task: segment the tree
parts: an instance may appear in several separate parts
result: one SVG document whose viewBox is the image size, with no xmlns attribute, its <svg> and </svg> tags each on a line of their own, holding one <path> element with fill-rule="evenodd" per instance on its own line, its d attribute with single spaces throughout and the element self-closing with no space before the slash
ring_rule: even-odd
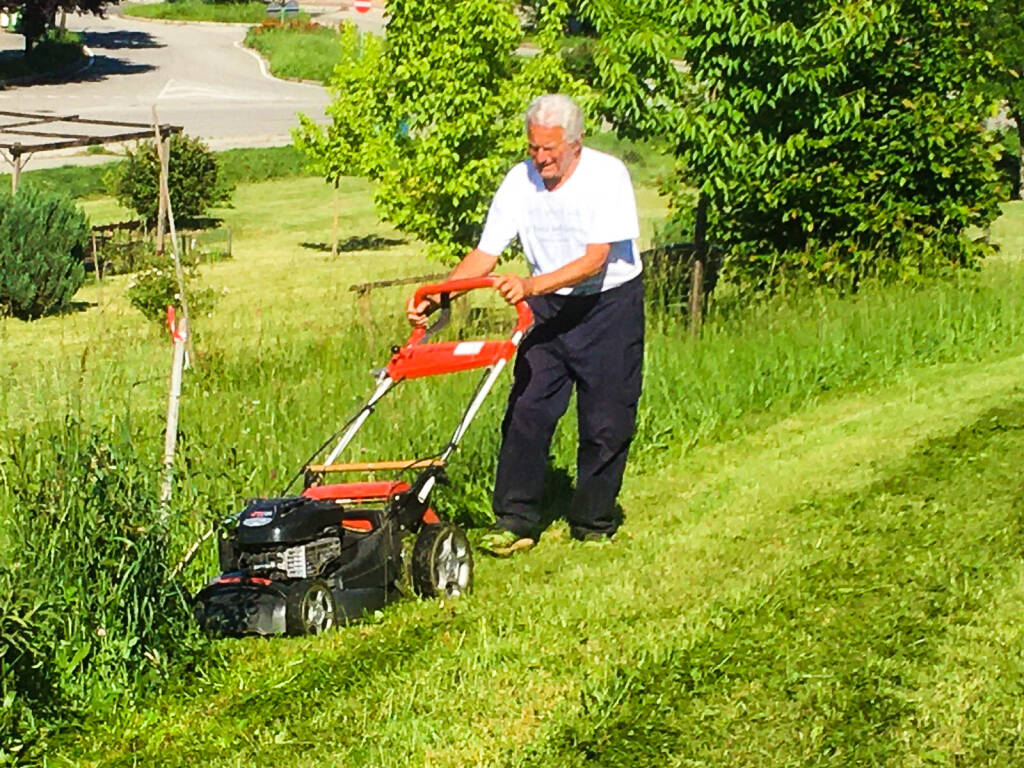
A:
<svg viewBox="0 0 1024 768">
<path fill-rule="evenodd" d="M 510 165 L 524 155 L 522 112 L 534 96 L 551 89 L 580 93 L 583 89 L 565 71 L 557 51 L 566 5 L 560 0 L 547 3 L 538 35 L 541 54 L 527 58 L 515 54 L 523 35 L 512 3 L 507 0 L 456 0 L 446 3 L 425 3 L 420 0 L 391 0 L 385 46 L 367 42 L 356 43 L 353 31 L 342 34 L 343 62 L 332 79 L 331 125 L 322 128 L 305 119 L 296 133 L 296 143 L 306 151 L 314 167 L 329 178 L 342 172 L 366 175 L 378 182 L 375 200 L 382 217 L 427 242 L 430 254 L 442 261 L 452 261 L 476 244 L 491 196 Z"/>
<path fill-rule="evenodd" d="M 87 219 L 68 196 L 43 192 L 31 186 L 22 186 L 15 195 L 0 194 L 0 316 L 9 314 L 26 320 L 66 311 L 84 279 L 83 257 L 90 230 Z"/>
<path fill-rule="evenodd" d="M 712 0 L 593 0 L 586 11 L 602 37 L 596 57 L 604 90 L 604 114 L 625 134 L 671 136 L 681 172 L 672 194 L 679 205 L 687 198 L 686 180 L 697 186 L 707 202 L 710 235 L 727 248 L 727 266 L 733 275 L 757 287 L 774 287 L 795 277 L 853 290 L 866 276 L 903 277 L 928 270 L 970 266 L 988 250 L 965 236 L 970 227 L 985 227 L 999 212 L 994 140 L 979 124 L 988 107 L 978 90 L 981 50 L 972 20 L 985 9 L 982 0 L 860 0 L 840 5 L 822 0 L 745 0 L 727 4 Z"/>
<path fill-rule="evenodd" d="M 985 50 L 990 53 L 989 66 L 986 80 L 987 88 L 994 98 L 1003 105 L 1006 111 L 1015 122 L 1019 148 L 1017 160 L 1018 176 L 1017 185 L 1019 198 L 1024 199 L 1024 3 L 1020 0 L 993 0 L 982 17 L 979 32 Z"/>
<path fill-rule="evenodd" d="M 371 159 L 376 153 L 363 151 L 363 145 L 382 134 L 385 118 L 380 112 L 380 105 L 377 95 L 386 84 L 383 40 L 373 35 L 360 33 L 354 24 L 347 22 L 340 26 L 340 51 L 339 60 L 329 84 L 332 100 L 326 111 L 332 122 L 324 128 L 305 115 L 300 115 L 300 127 L 294 132 L 295 146 L 306 156 L 310 170 L 325 177 L 328 182 L 336 184 L 341 176 L 366 176 L 372 169 Z"/>
<path fill-rule="evenodd" d="M 179 133 L 171 136 L 168 163 L 168 191 L 176 218 L 189 219 L 203 216 L 211 206 L 229 201 L 234 188 L 223 179 L 216 156 L 200 139 Z M 135 211 L 151 226 L 155 224 L 159 213 L 159 193 L 160 163 L 155 141 L 143 141 L 135 151 L 127 150 L 126 159 L 112 168 L 104 179 L 111 193 L 120 204 Z"/>
<path fill-rule="evenodd" d="M 103 15 L 108 4 L 117 4 L 120 0 L 0 0 L 0 10 L 11 12 L 20 12 L 20 22 L 18 30 L 25 38 L 25 54 L 31 53 L 34 45 L 47 31 L 55 26 L 56 17 L 59 12 L 91 13 L 95 15 Z"/>
</svg>

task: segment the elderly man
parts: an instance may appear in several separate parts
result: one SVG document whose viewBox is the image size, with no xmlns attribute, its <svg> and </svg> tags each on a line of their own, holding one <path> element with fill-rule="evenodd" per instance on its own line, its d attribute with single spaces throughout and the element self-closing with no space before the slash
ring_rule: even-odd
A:
<svg viewBox="0 0 1024 768">
<path fill-rule="evenodd" d="M 568 96 L 550 93 L 533 101 L 525 115 L 529 159 L 509 171 L 493 199 L 479 244 L 452 270 L 451 279 L 490 275 L 504 249 L 518 236 L 530 269 L 528 278 L 506 273 L 498 277 L 498 290 L 509 304 L 525 298 L 534 312 L 536 324 L 519 349 L 505 418 L 493 500 L 496 524 L 478 545 L 494 555 L 505 556 L 532 548 L 542 533 L 541 499 L 551 437 L 576 385 L 579 432 L 576 489 L 566 515 L 573 538 L 583 541 L 605 541 L 614 535 L 622 519 L 616 503 L 634 430 L 642 375 L 644 325 L 642 269 L 636 242 L 639 232 L 634 193 L 628 171 L 619 159 L 582 145 L 584 116 Z M 410 300 L 407 310 L 411 323 L 425 324 L 429 303 Z"/>
</svg>

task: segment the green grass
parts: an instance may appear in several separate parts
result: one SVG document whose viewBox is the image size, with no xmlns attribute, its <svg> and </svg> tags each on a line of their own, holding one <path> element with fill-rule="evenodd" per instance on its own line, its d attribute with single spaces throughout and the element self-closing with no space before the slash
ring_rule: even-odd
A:
<svg viewBox="0 0 1024 768">
<path fill-rule="evenodd" d="M 232 149 L 215 153 L 225 178 L 232 184 L 288 178 L 309 175 L 303 168 L 303 158 L 292 145 L 279 147 Z M 54 191 L 59 191 L 81 200 L 92 200 L 107 194 L 104 176 L 109 170 L 109 164 L 91 166 L 74 166 L 70 165 L 38 170 L 28 170 L 22 173 L 21 182 Z M 10 187 L 10 174 L 0 174 L 0 187 Z M 91 155 L 101 153 L 102 147 L 88 147 L 83 150 L 83 154 Z M 118 161 L 118 156 L 112 154 L 111 163 Z"/>
<path fill-rule="evenodd" d="M 82 730 L 50 736 L 45 749 L 53 764 L 235 765 L 288 759 L 298 765 L 327 764 L 606 765 L 925 764 L 928 754 L 1010 765 L 1018 747 L 997 723 L 1020 715 L 1013 686 L 1020 588 L 1016 518 L 1021 493 L 1010 463 L 1019 451 L 1024 280 L 1014 203 L 1001 222 L 1002 256 L 979 273 L 916 287 L 871 287 L 849 300 L 821 294 L 744 303 L 719 299 L 699 340 L 674 320 L 651 316 L 640 425 L 624 496 L 627 526 L 615 547 L 579 549 L 558 522 L 528 556 L 509 562 L 481 561 L 476 595 L 455 604 L 402 602 L 363 626 L 306 641 L 216 642 L 194 669 L 156 664 L 144 703 L 128 690 L 121 701 L 98 681 L 91 690 L 102 702 Z M 175 563 L 197 532 L 236 509 L 246 495 L 279 493 L 286 478 L 370 391 L 369 372 L 406 333 L 401 310 L 408 288 L 381 289 L 362 307 L 348 287 L 357 281 L 435 272 L 416 244 L 374 218 L 370 183 L 345 179 L 338 196 L 340 254 L 329 255 L 333 191 L 317 177 L 240 184 L 232 207 L 219 212 L 234 231 L 235 259 L 202 267 L 203 282 L 224 294 L 212 315 L 193 319 L 199 366 L 186 377 L 174 532 L 165 556 Z M 106 488 L 87 454 L 56 460 L 71 415 L 97 441 L 126 441 L 132 461 L 133 477 L 155 476 L 161 448 L 169 347 L 165 331 L 142 320 L 124 301 L 125 277 L 84 287 L 81 313 L 30 323 L 0 320 L 0 435 L 5 446 L 19 445 L 17 474 L 0 456 L 0 520 L 15 516 L 8 478 L 19 476 L 19 490 L 48 487 L 59 464 L 62 488 Z M 368 459 L 429 454 L 444 442 L 477 379 L 475 374 L 405 384 L 371 419 L 353 454 Z M 479 521 L 485 514 L 507 376 L 458 452 L 438 506 L 458 520 Z M 571 416 L 555 438 L 553 480 L 570 477 L 575 443 Z M 186 572 L 186 586 L 195 589 L 214 567 L 211 547 Z M 645 242 L 664 212 L 642 185 Z M 488 328 L 509 314 L 491 301 L 478 302 Z M 110 200 L 84 203 L 93 218 L 120 215 Z M 16 551 L 4 525 L 0 553 Z M 556 513 L 565 496 L 556 491 L 547 501 Z M 984 702 L 970 693 L 995 689 Z"/>
<path fill-rule="evenodd" d="M 38 42 L 30 55 L 25 57 L 23 50 L 0 51 L 0 81 L 31 76 L 45 76 L 60 72 L 84 60 L 84 56 L 80 38 L 77 34 L 56 32 Z"/>
<path fill-rule="evenodd" d="M 249 148 L 225 150 L 217 153 L 217 158 L 226 181 L 232 184 L 257 182 L 311 175 L 303 168 L 304 158 L 294 146 L 289 146 L 254 149 Z"/>
<path fill-rule="evenodd" d="M 307 640 L 221 642 L 232 658 L 225 669 L 175 684 L 163 697 L 84 731 L 50 753 L 56 764 L 120 766 L 235 765 L 288 759 L 292 765 L 734 765 L 1015 765 L 1024 754 L 1019 738 L 1022 634 L 1017 620 L 1024 596 L 1018 455 L 1024 444 L 1024 405 L 1019 357 L 1001 362 L 912 370 L 900 385 L 833 400 L 730 442 L 700 449 L 672 470 L 627 481 L 627 534 L 612 547 L 592 550 L 573 545 L 560 525 L 529 555 L 510 561 L 481 561 L 475 595 L 453 604 L 402 602 L 366 625 Z"/>
<path fill-rule="evenodd" d="M 133 16 L 141 18 L 186 21 L 238 23 L 259 23 L 267 19 L 266 6 L 263 2 L 214 3 L 198 0 L 178 0 L 174 2 L 126 5 L 122 12 L 127 16 Z"/>
<path fill-rule="evenodd" d="M 246 34 L 245 45 L 258 51 L 267 59 L 271 72 L 278 77 L 312 80 L 327 83 L 339 61 L 339 34 L 336 29 L 307 23 L 290 22 L 283 25 L 266 25 L 251 28 Z"/>
</svg>

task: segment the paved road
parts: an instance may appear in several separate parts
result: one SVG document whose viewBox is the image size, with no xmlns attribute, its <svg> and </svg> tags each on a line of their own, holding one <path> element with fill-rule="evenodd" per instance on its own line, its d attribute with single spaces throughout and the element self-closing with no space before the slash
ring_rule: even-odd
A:
<svg viewBox="0 0 1024 768">
<path fill-rule="evenodd" d="M 0 91 L 0 110 L 53 114 L 72 114 L 95 119 L 150 122 L 154 104 L 161 122 L 182 125 L 187 133 L 201 137 L 215 149 L 243 146 L 273 146 L 290 142 L 289 130 L 296 124 L 299 111 L 322 121 L 328 98 L 326 90 L 318 85 L 284 81 L 269 77 L 257 56 L 240 46 L 247 26 L 215 24 L 169 24 L 112 16 L 106 19 L 84 16 L 68 18 L 68 28 L 81 32 L 94 57 L 91 65 L 66 83 L 13 86 Z M 73 161 L 66 152 L 56 156 L 51 153 L 34 154 L 25 168 L 29 170 Z M 0 49 L 23 46 L 23 37 L 0 31 Z M 348 16 L 370 27 L 380 22 L 380 12 L 357 17 L 349 11 Z M 339 6 L 325 19 L 334 21 L 347 15 Z"/>
</svg>

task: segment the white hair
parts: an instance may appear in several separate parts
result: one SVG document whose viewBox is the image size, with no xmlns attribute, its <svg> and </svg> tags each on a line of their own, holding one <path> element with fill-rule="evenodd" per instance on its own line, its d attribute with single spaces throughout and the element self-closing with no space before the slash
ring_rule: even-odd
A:
<svg viewBox="0 0 1024 768">
<path fill-rule="evenodd" d="M 565 139 L 571 143 L 581 141 L 583 134 L 583 113 L 579 106 L 569 97 L 563 94 L 545 94 L 535 99 L 526 110 L 525 117 L 525 127 L 528 132 L 531 125 L 535 125 L 550 128 L 559 127 L 563 129 Z"/>
</svg>

